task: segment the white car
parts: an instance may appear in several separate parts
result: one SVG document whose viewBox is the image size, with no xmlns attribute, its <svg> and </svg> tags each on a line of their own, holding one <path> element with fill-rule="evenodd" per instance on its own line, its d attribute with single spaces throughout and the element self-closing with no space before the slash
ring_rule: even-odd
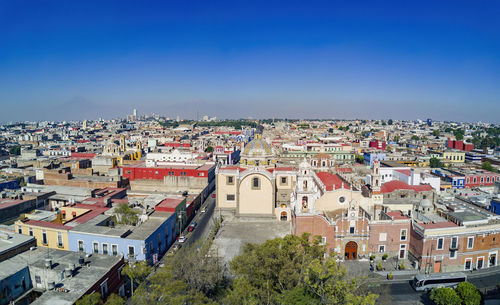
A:
<svg viewBox="0 0 500 305">
<path fill-rule="evenodd" d="M 204 207 L 201 211 L 201 213 L 205 213 L 206 212 L 206 208 Z"/>
<path fill-rule="evenodd" d="M 186 236 L 180 236 L 178 241 L 179 243 L 183 243 L 187 240 Z"/>
</svg>

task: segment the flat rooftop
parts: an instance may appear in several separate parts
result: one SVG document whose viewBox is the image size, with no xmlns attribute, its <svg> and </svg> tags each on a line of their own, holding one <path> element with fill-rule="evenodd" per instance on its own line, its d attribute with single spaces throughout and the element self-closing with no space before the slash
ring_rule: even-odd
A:
<svg viewBox="0 0 500 305">
<path fill-rule="evenodd" d="M 76 264 L 76 269 L 72 277 L 65 277 L 54 284 L 58 287 L 65 288 L 67 292 L 60 292 L 56 290 L 46 291 L 37 299 L 31 304 L 41 304 L 54 305 L 73 304 L 97 282 L 114 266 L 122 260 L 122 256 L 115 256 L 95 254 L 85 259 L 85 266 L 80 266 L 78 263 L 81 253 L 51 249 L 42 249 L 40 248 L 33 251 L 28 251 L 11 258 L 15 261 L 29 262 L 29 268 L 32 279 L 36 275 L 43 277 L 48 272 L 55 274 L 61 274 L 67 268 L 73 264 Z M 50 270 L 45 267 L 45 258 L 51 258 L 54 266 Z M 55 277 L 51 275 L 51 280 Z"/>
<path fill-rule="evenodd" d="M 31 236 L 24 235 L 6 231 L 0 229 L 0 255 L 1 255 L 10 251 L 18 247 L 29 243 L 35 240 L 35 238 Z M 1 272 L 1 267 L 0 270 Z"/>
</svg>

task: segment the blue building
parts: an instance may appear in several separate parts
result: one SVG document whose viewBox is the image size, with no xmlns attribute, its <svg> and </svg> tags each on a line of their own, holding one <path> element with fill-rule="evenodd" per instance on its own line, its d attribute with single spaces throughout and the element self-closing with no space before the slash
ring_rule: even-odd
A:
<svg viewBox="0 0 500 305">
<path fill-rule="evenodd" d="M 500 199 L 492 199 L 491 202 L 490 207 L 490 211 L 495 214 L 500 215 Z"/>
<path fill-rule="evenodd" d="M 141 224 L 136 226 L 122 225 L 115 225 L 111 216 L 101 214 L 86 223 L 77 226 L 70 230 L 68 234 L 69 249 L 76 252 L 95 253 L 107 255 L 123 255 L 125 259 L 140 261 L 146 260 L 150 264 L 156 263 L 159 259 L 167 250 L 176 238 L 175 224 L 176 220 L 175 213 L 161 212 L 156 211 L 150 214 Z"/>
<path fill-rule="evenodd" d="M 10 180 L 8 181 L 0 181 L 0 191 L 2 191 L 5 189 L 18 189 L 19 187 L 19 181 L 17 180 Z"/>
<path fill-rule="evenodd" d="M 7 260 L 0 263 L 0 305 L 10 304 L 11 301 L 15 300 L 33 287 L 28 267 L 25 261 L 16 258 Z"/>
<path fill-rule="evenodd" d="M 466 177 L 457 175 L 446 170 L 440 169 L 435 169 L 431 170 L 431 172 L 440 177 L 442 181 L 450 182 L 452 189 L 458 189 L 465 188 L 465 178 Z"/>
<path fill-rule="evenodd" d="M 373 162 L 377 159 L 378 161 L 382 161 L 386 160 L 386 153 L 384 152 L 365 152 L 363 155 L 365 165 L 371 167 L 373 166 Z"/>
</svg>

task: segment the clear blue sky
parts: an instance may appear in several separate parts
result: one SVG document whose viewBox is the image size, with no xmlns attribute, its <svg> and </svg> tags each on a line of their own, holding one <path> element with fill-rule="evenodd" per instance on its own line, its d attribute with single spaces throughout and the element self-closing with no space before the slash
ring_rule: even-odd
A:
<svg viewBox="0 0 500 305">
<path fill-rule="evenodd" d="M 0 1 L 0 121 L 84 119 L 119 117 L 137 108 L 139 112 L 194 118 L 197 112 L 223 118 L 253 117 L 414 119 L 431 117 L 436 120 L 487 121 L 500 122 L 500 1 L 278 1 L 107 1 L 67 1 Z"/>
</svg>

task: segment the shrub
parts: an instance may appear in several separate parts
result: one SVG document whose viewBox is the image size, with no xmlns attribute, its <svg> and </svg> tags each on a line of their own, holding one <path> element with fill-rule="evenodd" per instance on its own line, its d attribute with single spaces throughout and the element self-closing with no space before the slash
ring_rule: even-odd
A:
<svg viewBox="0 0 500 305">
<path fill-rule="evenodd" d="M 462 301 L 461 299 L 455 291 L 454 289 L 450 288 L 435 288 L 431 291 L 430 298 L 436 305 L 461 305 Z"/>
<path fill-rule="evenodd" d="M 456 292 L 462 300 L 464 305 L 477 305 L 481 304 L 481 295 L 478 290 L 472 283 L 468 282 L 462 282 L 457 286 L 456 291 Z"/>
<path fill-rule="evenodd" d="M 388 254 L 384 254 L 382 257 L 383 260 L 386 260 L 388 258 Z"/>
<path fill-rule="evenodd" d="M 378 271 L 381 271 L 383 267 L 382 268 L 382 264 L 379 260 L 379 262 L 376 268 L 377 268 Z"/>
<path fill-rule="evenodd" d="M 375 258 L 375 255 L 373 254 L 371 255 L 370 256 L 370 260 L 372 260 L 372 262 Z"/>
</svg>

